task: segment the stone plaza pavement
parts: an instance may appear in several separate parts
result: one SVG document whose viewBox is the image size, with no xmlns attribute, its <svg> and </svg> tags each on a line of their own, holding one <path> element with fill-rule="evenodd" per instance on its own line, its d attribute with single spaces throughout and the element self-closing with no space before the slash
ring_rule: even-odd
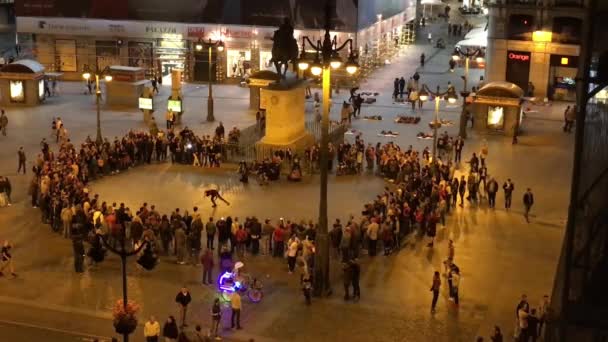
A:
<svg viewBox="0 0 608 342">
<path fill-rule="evenodd" d="M 502 192 L 498 197 L 498 208 L 492 211 L 486 207 L 457 209 L 449 218 L 446 227 L 439 230 L 435 249 L 428 249 L 420 238 L 412 236 L 400 252 L 389 257 L 362 258 L 362 299 L 359 303 L 343 302 L 339 266 L 332 263 L 334 295 L 328 299 L 314 300 L 311 307 L 304 306 L 297 274 L 287 275 L 285 261 L 264 256 L 245 258 L 248 271 L 263 280 L 265 297 L 261 303 L 251 304 L 245 299 L 242 318 L 244 330 L 223 332 L 233 340 L 280 341 L 472 341 L 476 335 L 488 336 L 495 324 L 501 326 L 506 337 L 513 332 L 515 306 L 521 293 L 527 293 L 533 306 L 551 289 L 563 235 L 570 178 L 573 136 L 561 132 L 561 116 L 565 104 L 554 103 L 550 106 L 534 107 L 535 112 L 527 115 L 519 145 L 512 145 L 509 138 L 471 134 L 465 145 L 464 158 L 479 150 L 483 140 L 487 140 L 489 173 L 501 183 L 509 176 L 516 184 L 512 212 L 502 210 Z M 18 279 L 0 279 L 0 333 L 14 341 L 32 341 L 43 335 L 50 341 L 79 341 L 112 336 L 111 305 L 121 296 L 120 265 L 116 257 L 110 256 L 98 267 L 80 275 L 73 273 L 71 244 L 40 223 L 39 210 L 30 208 L 26 199 L 26 185 L 29 177 L 15 175 L 17 147 L 25 146 L 31 166 L 41 138 L 49 136 L 51 117 L 61 115 L 75 143 L 95 133 L 94 97 L 82 95 L 83 84 L 61 84 L 62 94 L 38 108 L 8 109 L 9 123 L 8 137 L 0 137 L 0 174 L 9 176 L 13 184 L 14 206 L 0 209 L 0 240 L 11 239 Z M 188 209 L 197 204 L 203 209 L 203 216 L 256 216 L 260 218 L 317 219 L 318 177 L 314 176 L 298 184 L 282 182 L 262 188 L 253 183 L 246 187 L 238 183 L 235 173 L 223 170 L 209 170 L 163 164 L 143 167 L 97 181 L 91 188 L 106 201 L 124 202 L 134 207 L 145 201 L 167 211 L 177 207 Z M 401 133 L 394 141 L 404 147 L 412 144 L 417 150 L 431 145 L 432 141 L 414 138 L 419 131 L 428 131 L 427 123 L 432 119 L 432 105 L 425 104 L 419 125 L 397 125 L 392 120 L 398 114 L 412 112 L 409 107 L 391 102 L 392 80 L 398 75 L 408 78 L 417 67 L 421 51 L 432 57 L 424 69 L 419 69 L 423 81 L 433 88 L 439 84 L 444 87 L 449 80 L 459 88 L 461 70 L 447 73 L 447 60 L 451 52 L 449 48 L 438 52 L 423 42 L 406 49 L 392 64 L 377 70 L 360 88 L 380 92 L 377 103 L 363 108 L 363 115 L 383 115 L 384 121 L 354 120 L 352 127 L 361 132 L 366 142 L 390 141 L 376 135 L 385 128 Z M 189 322 L 208 328 L 210 304 L 217 293 L 213 287 L 201 287 L 199 267 L 175 265 L 172 258 L 163 258 L 153 272 L 141 272 L 129 261 L 128 296 L 142 304 L 141 324 L 153 313 L 162 324 L 168 314 L 178 315 L 173 299 L 181 285 L 189 286 L 194 296 Z M 358 215 L 364 202 L 372 200 L 384 185 L 383 180 L 371 175 L 329 177 L 330 222 L 339 217 L 344 221 L 350 213 Z M 437 313 L 430 315 L 430 284 L 433 271 L 439 270 L 446 255 L 448 239 L 453 239 L 456 247 L 456 262 L 462 270 L 460 309 L 455 309 L 447 299 L 447 284 L 443 286 Z M 254 122 L 254 112 L 247 112 L 248 90 L 235 86 L 216 86 L 216 118 L 229 126 L 246 127 Z M 185 123 L 197 132 L 210 132 L 216 124 L 201 123 L 206 113 L 206 86 L 185 85 Z M 103 128 L 105 136 L 112 137 L 143 126 L 140 112 L 103 110 Z M 199 193 L 208 184 L 219 185 L 232 205 L 212 211 Z M 526 224 L 522 216 L 521 196 L 528 185 L 533 189 L 536 199 L 531 224 Z M 441 116 L 455 122 L 447 131 L 456 134 L 460 107 L 442 105 Z M 341 101 L 348 98 L 348 90 L 334 96 L 332 114 L 337 116 Z M 133 341 L 144 340 L 141 325 L 133 336 Z M 164 87 L 158 101 L 169 94 L 169 87 Z M 429 28 L 438 34 L 443 28 L 436 25 Z M 226 308 L 223 323 L 228 324 L 229 312 Z M 478 79 L 479 71 L 473 71 L 470 78 Z M 156 119 L 162 124 L 163 113 L 159 112 Z"/>
</svg>

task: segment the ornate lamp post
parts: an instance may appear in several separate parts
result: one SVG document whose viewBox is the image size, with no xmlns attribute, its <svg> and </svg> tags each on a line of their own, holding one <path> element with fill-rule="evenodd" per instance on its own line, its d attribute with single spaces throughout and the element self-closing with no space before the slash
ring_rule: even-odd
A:
<svg viewBox="0 0 608 342">
<path fill-rule="evenodd" d="M 441 125 L 439 118 L 439 104 L 442 99 L 446 99 L 450 103 L 455 103 L 457 100 L 457 95 L 453 87 L 448 87 L 447 91 L 441 93 L 439 85 L 436 92 L 431 91 L 426 84 L 424 84 L 419 94 L 419 98 L 422 102 L 429 100 L 429 95 L 433 97 L 435 101 L 435 116 L 434 120 L 431 124 L 434 134 L 433 140 L 432 157 L 432 161 L 435 165 L 437 161 L 437 150 L 438 130 Z"/>
<path fill-rule="evenodd" d="M 463 102 L 461 114 L 460 119 L 459 131 L 459 135 L 464 139 L 466 138 L 466 100 L 470 93 L 467 89 L 468 78 L 469 70 L 469 62 L 471 58 L 475 58 L 477 63 L 480 63 L 484 61 L 484 55 L 482 50 L 476 49 L 471 52 L 468 48 L 465 52 L 456 47 L 452 55 L 452 60 L 457 61 L 463 58 L 465 61 L 465 73 L 462 77 L 464 83 L 464 87 L 461 93 L 463 97 Z"/>
<path fill-rule="evenodd" d="M 103 142 L 101 131 L 100 116 L 100 102 L 101 98 L 100 79 L 103 76 L 106 82 L 112 82 L 112 77 L 109 73 L 109 67 L 107 66 L 100 72 L 92 73 L 89 69 L 88 65 L 85 65 L 82 76 L 88 82 L 94 75 L 95 79 L 96 101 L 97 118 L 96 116 L 97 125 L 96 142 L 100 146 Z"/>
<path fill-rule="evenodd" d="M 200 40 L 196 43 L 195 48 L 198 52 L 202 51 L 205 46 L 208 48 L 208 104 L 207 121 L 212 122 L 215 120 L 214 115 L 214 105 L 212 85 L 212 63 L 213 65 L 212 56 L 212 51 L 215 46 L 220 53 L 224 50 L 224 42 L 220 40 L 213 42 L 210 38 L 206 43 Z"/>
<path fill-rule="evenodd" d="M 325 8 L 325 32 L 323 41 L 319 40 L 314 44 L 306 35 L 302 39 L 302 54 L 298 62 L 298 69 L 303 70 L 310 69 L 314 76 L 322 76 L 323 110 L 321 125 L 320 165 L 321 175 L 320 179 L 319 228 L 316 237 L 317 250 L 315 255 L 314 294 L 320 296 L 330 293 L 329 272 L 329 254 L 327 200 L 328 170 L 328 146 L 329 126 L 330 76 L 332 69 L 338 69 L 344 66 L 346 71 L 351 75 L 358 71 L 357 57 L 353 51 L 353 42 L 350 38 L 340 46 L 337 45 L 336 37 L 330 38 L 331 20 L 331 11 L 329 1 Z M 305 47 L 307 41 L 312 50 L 316 51 L 315 59 L 311 63 L 305 56 Z M 343 50 L 347 45 L 349 49 L 349 56 L 346 63 L 343 63 L 339 55 L 339 51 Z"/>
<path fill-rule="evenodd" d="M 99 236 L 104 246 L 114 254 L 119 256 L 121 258 L 122 280 L 123 303 L 123 307 L 126 313 L 127 311 L 128 300 L 127 291 L 127 269 L 126 271 L 127 263 L 127 258 L 131 256 L 137 255 L 141 250 L 149 244 L 149 242 L 145 241 L 137 248 L 130 251 L 127 250 L 125 242 L 126 238 L 126 234 L 125 229 L 122 229 L 122 235 L 120 239 L 120 249 L 117 249 L 110 245 L 106 240 Z M 123 335 L 123 341 L 128 342 L 129 338 L 129 335 L 132 331 L 131 332 L 124 330 L 119 332 Z M 146 260 L 152 263 L 152 267 L 156 264 L 156 260 L 155 259 L 151 260 Z M 120 330 L 125 329 L 125 327 L 116 328 L 117 332 Z"/>
</svg>

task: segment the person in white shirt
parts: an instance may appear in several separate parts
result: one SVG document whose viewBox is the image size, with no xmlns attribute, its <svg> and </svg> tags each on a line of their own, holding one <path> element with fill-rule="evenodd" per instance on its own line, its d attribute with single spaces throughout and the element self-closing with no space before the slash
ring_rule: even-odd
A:
<svg viewBox="0 0 608 342">
<path fill-rule="evenodd" d="M 297 253 L 299 245 L 299 241 L 295 235 L 288 241 L 287 260 L 288 258 L 288 270 L 289 274 L 292 274 L 295 268 L 296 260 Z"/>
<path fill-rule="evenodd" d="M 159 341 L 160 331 L 160 324 L 156 321 L 154 316 L 150 316 L 149 320 L 145 323 L 144 328 L 144 336 L 146 340 L 146 342 L 157 342 Z"/>
</svg>

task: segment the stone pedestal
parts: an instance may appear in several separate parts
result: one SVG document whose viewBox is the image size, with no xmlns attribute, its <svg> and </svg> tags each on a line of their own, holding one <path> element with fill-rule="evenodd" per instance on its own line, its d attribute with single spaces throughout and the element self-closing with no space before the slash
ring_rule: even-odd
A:
<svg viewBox="0 0 608 342">
<path fill-rule="evenodd" d="M 263 96 L 267 98 L 262 100 L 266 105 L 266 135 L 256 145 L 273 148 L 285 148 L 300 149 L 314 143 L 314 138 L 305 128 L 305 82 L 296 82 L 285 84 L 273 84 L 263 90 Z"/>
</svg>

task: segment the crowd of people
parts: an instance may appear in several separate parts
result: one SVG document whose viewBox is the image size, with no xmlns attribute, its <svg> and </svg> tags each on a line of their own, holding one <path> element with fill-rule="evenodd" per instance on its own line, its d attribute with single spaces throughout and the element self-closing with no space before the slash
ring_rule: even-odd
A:
<svg viewBox="0 0 608 342">
<path fill-rule="evenodd" d="M 96 143 L 89 137 L 78 147 L 72 143 L 60 118 L 55 118 L 52 124 L 52 134 L 59 147 L 55 153 L 45 138 L 40 142 L 41 152 L 35 159 L 29 191 L 32 206 L 40 208 L 43 222 L 74 242 L 75 272 L 84 272 L 84 255 L 88 256 L 92 267 L 104 259 L 106 245 L 113 246 L 126 239 L 129 245 L 141 251 L 138 264 L 148 270 L 150 256 L 158 254 L 174 258 L 178 264 L 202 265 L 204 277 L 202 283 L 212 284 L 213 255 L 208 252 L 217 248 L 220 270 L 230 269 L 234 258 L 244 259 L 247 255 L 266 254 L 286 258 L 288 273 L 294 273 L 297 265 L 302 266 L 301 282 L 307 304 L 314 266 L 315 242 L 319 225 L 311 220 L 292 221 L 281 218 L 277 221 L 247 217 L 241 222 L 238 217 L 204 218 L 200 209 L 194 206 L 191 212 L 177 208 L 172 213 L 160 214 L 152 204 L 144 203 L 133 211 L 122 203 L 104 201 L 89 192 L 88 183 L 101 177 L 117 173 L 138 165 L 167 160 L 200 166 L 219 166 L 225 151 L 221 146 L 226 141 L 223 125 L 219 124 L 214 136 L 196 136 L 187 126 L 178 131 L 172 129 L 156 134 L 131 131 L 123 137 Z M 456 208 L 460 196 L 460 208 L 465 206 L 465 197 L 470 206 L 477 206 L 486 197 L 490 208 L 494 208 L 498 185 L 497 180 L 489 176 L 486 162 L 487 146 L 468 160 L 469 172 L 459 179 L 455 176 L 456 165 L 460 163 L 464 142 L 460 137 L 449 137 L 447 132 L 438 137 L 438 160 L 433 160 L 428 148 L 421 152 L 392 143 L 366 144 L 359 134 L 353 143 L 345 142 L 329 148 L 329 170 L 337 160 L 337 174 L 364 172 L 364 168 L 389 180 L 383 191 L 372 201 L 364 205 L 360 215 L 351 215 L 346 221 L 336 220 L 329 233 L 332 253 L 343 265 L 345 300 L 360 298 L 359 276 L 361 271 L 359 259 L 362 255 L 376 256 L 379 249 L 386 257 L 400 248 L 404 237 L 414 231 L 428 237 L 428 247 L 433 248 L 438 224 L 446 225 L 446 216 Z M 242 181 L 250 171 L 260 172 L 267 178 L 278 177 L 283 160 L 288 160 L 294 170 L 300 171 L 300 158 L 289 150 L 275 152 L 272 158 L 252 165 L 240 164 Z M 454 245 L 451 241 L 444 265 L 450 298 L 457 307 L 460 270 L 455 261 Z M 304 161 L 310 168 L 319 169 L 319 145 L 306 149 Z M 434 313 L 441 284 L 440 275 L 435 273 L 431 289 L 433 293 L 432 309 Z M 514 186 L 510 179 L 503 184 L 506 210 L 510 208 Z M 10 182 L 4 176 L 0 181 L 0 191 L 10 201 Z M 530 189 L 523 198 L 527 216 L 533 203 Z M 228 135 L 227 141 L 238 144 L 239 132 L 235 127 Z M 25 154 L 19 149 L 19 167 L 25 174 Z M 206 252 L 201 244 L 206 236 Z M 91 244 L 85 253 L 84 242 Z M 403 93 L 403 87 L 398 85 L 399 92 Z"/>
</svg>

